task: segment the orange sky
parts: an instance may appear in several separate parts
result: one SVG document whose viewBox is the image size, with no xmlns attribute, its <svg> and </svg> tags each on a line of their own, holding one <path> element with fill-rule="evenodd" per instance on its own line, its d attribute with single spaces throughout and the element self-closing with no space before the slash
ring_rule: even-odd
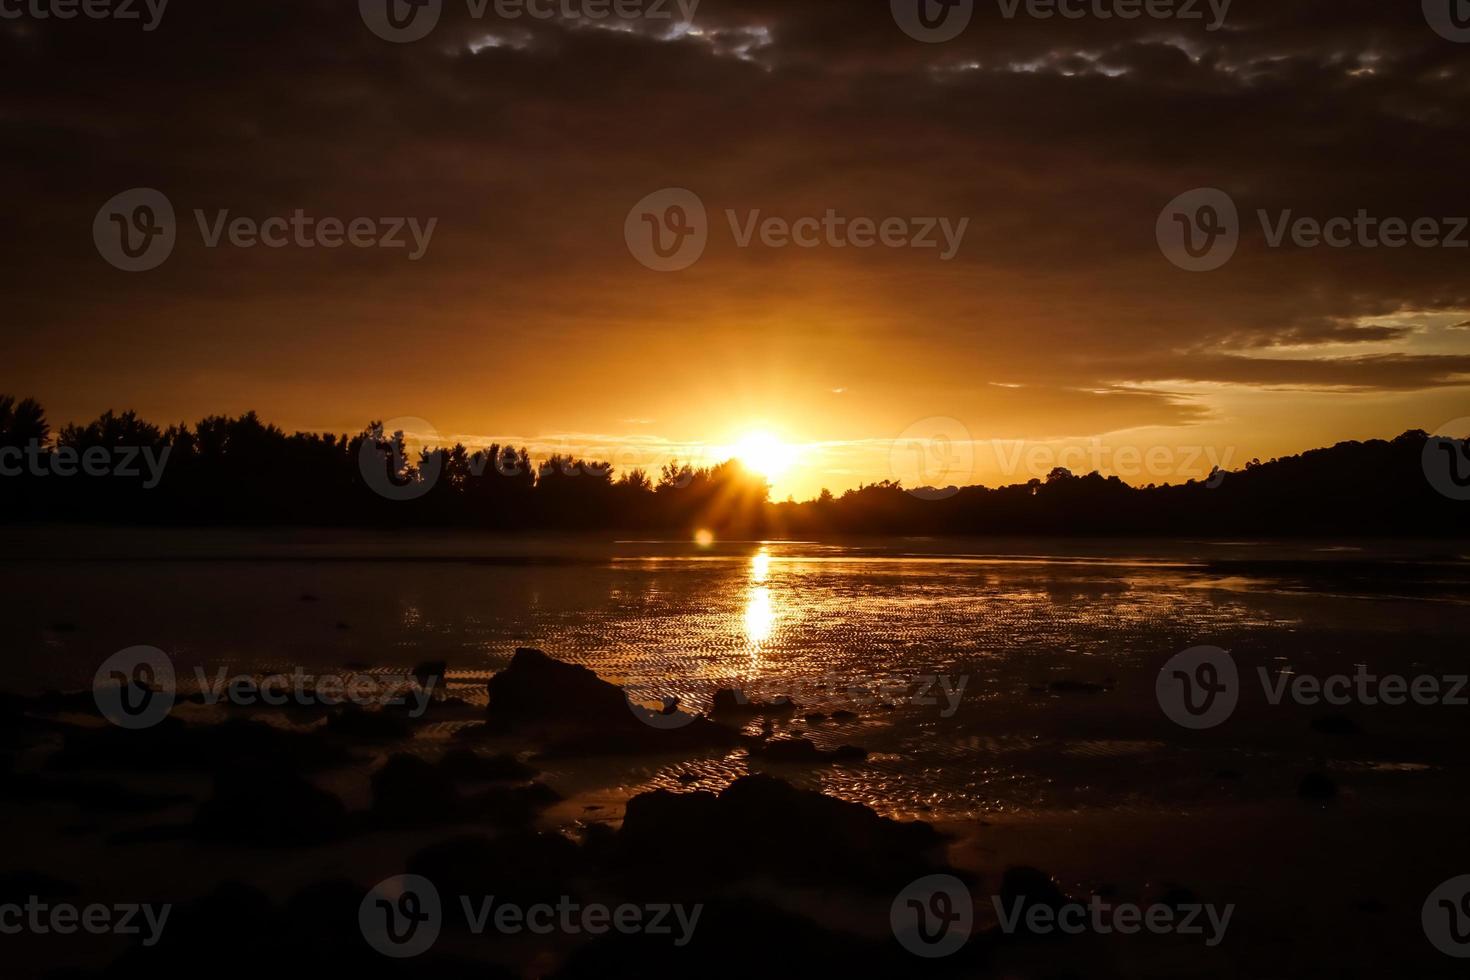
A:
<svg viewBox="0 0 1470 980">
<path fill-rule="evenodd" d="M 1256 214 L 1439 217 L 1470 214 L 1464 135 L 1470 83 L 1461 48 L 1429 31 L 1416 7 L 1236 0 L 1228 32 L 1144 22 L 1004 21 L 977 7 L 973 28 L 947 44 L 919 44 L 897 28 L 887 8 L 803 0 L 701 4 L 694 29 L 471 21 L 452 3 L 429 40 L 387 44 L 339 5 L 310 0 L 264 15 L 172 7 L 159 30 L 117 45 L 106 24 L 0 25 L 10 82 L 5 114 L 28 148 L 1 161 L 16 209 L 0 390 L 42 399 L 55 425 L 129 407 L 161 424 L 253 409 L 283 428 L 357 432 L 371 419 L 420 418 L 441 435 L 479 445 L 497 438 L 654 469 L 671 455 L 706 461 L 751 431 L 768 431 L 799 447 L 796 464 L 775 483 L 778 498 L 882 480 L 997 484 L 1042 476 L 1053 464 L 1117 474 L 1134 483 L 1169 481 L 1346 439 L 1385 438 L 1470 415 L 1470 287 L 1463 249 L 1271 246 Z M 263 221 L 299 209 L 317 217 L 437 219 L 422 259 L 387 248 L 209 247 L 194 212 Z M 135 186 L 161 190 L 177 212 L 177 245 L 158 269 L 123 273 L 102 259 L 90 233 L 103 202 Z M 1239 249 L 1221 269 L 1189 273 L 1170 263 L 1154 236 L 1164 205 L 1194 187 L 1221 187 L 1240 208 Z M 967 222 L 957 250 L 741 242 L 752 215 L 793 224 L 834 213 L 846 219 Z M 688 269 L 651 271 L 624 234 L 639 202 L 669 187 L 689 190 L 705 211 L 705 251 Z M 202 80 L 192 39 L 215 54 Z"/>
</svg>

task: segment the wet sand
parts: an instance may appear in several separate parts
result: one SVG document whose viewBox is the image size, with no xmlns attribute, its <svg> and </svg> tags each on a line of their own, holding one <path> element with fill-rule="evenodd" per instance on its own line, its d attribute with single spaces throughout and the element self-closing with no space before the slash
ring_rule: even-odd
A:
<svg viewBox="0 0 1470 980">
<path fill-rule="evenodd" d="M 339 744 L 353 759 L 305 775 L 356 815 L 373 809 L 372 778 L 394 754 L 437 760 L 485 720 L 486 685 L 524 641 L 621 685 L 645 704 L 675 695 L 686 710 L 706 711 L 716 689 L 737 683 L 761 698 L 790 694 L 799 709 L 732 720 L 749 741 L 807 737 L 819 751 L 852 744 L 868 750 L 865 760 L 784 765 L 752 757 L 749 745 L 612 757 L 558 753 L 522 731 L 468 740 L 481 755 L 516 754 L 541 771 L 535 779 L 562 797 L 537 809 L 532 829 L 565 834 L 591 855 L 620 829 L 628 801 L 652 790 L 717 793 L 757 771 L 903 821 L 925 820 L 951 837 L 938 860 L 968 877 L 977 912 L 975 953 L 933 965 L 901 953 L 897 964 L 972 975 L 1183 976 L 1450 975 L 1457 965 L 1425 941 L 1419 907 L 1436 884 L 1470 869 L 1458 825 L 1469 708 L 1272 705 L 1250 688 L 1226 726 L 1186 732 L 1160 712 L 1154 682 L 1165 658 L 1202 643 L 1231 650 L 1244 676 L 1338 672 L 1467 673 L 1465 568 L 1442 546 L 1349 552 L 1257 546 L 1248 559 L 1220 557 L 1234 546 L 1107 549 L 1095 544 L 1043 559 L 1040 546 L 980 549 L 907 542 L 862 546 L 732 545 L 701 554 L 674 545 L 562 555 L 550 544 L 526 562 L 505 554 L 414 560 L 349 560 L 272 556 L 226 561 L 212 542 L 214 560 L 60 560 L 41 554 L 6 561 L 6 614 L 17 626 L 11 689 L 25 696 L 70 687 L 113 650 L 141 641 L 169 649 L 187 676 L 194 665 L 265 672 L 295 663 L 401 674 L 435 654 L 450 662 L 447 693 L 463 704 L 396 740 L 320 735 L 318 717 L 184 705 L 175 714 L 197 727 L 240 715 Z M 423 848 L 465 832 L 520 833 L 482 820 L 420 828 L 359 827 L 343 840 L 299 848 L 160 838 L 156 828 L 187 825 L 212 791 L 207 773 L 50 772 L 49 759 L 87 712 L 53 714 L 30 705 L 16 771 L 71 785 L 109 779 L 129 794 L 33 792 L 3 806 L 13 837 L 27 844 L 0 872 L 40 871 L 98 902 L 146 892 L 184 902 L 231 880 L 249 881 L 280 904 L 310 885 L 341 879 L 364 887 L 403 870 Z M 1066 944 L 994 942 L 992 896 L 1011 866 L 1039 867 L 1068 895 L 1145 902 L 1182 894 L 1237 908 L 1225 941 L 1213 949 L 1180 936 L 1087 937 Z M 890 892 L 755 877 L 719 889 L 891 949 Z M 460 935 L 445 947 L 534 976 L 567 969 L 568 944 L 498 943 L 491 951 Z M 13 945 L 40 964 L 103 967 L 120 953 L 117 937 L 75 937 L 57 947 L 30 936 Z M 892 698 L 898 683 L 933 675 L 966 680 L 957 703 Z M 140 812 L 116 812 L 117 799 L 140 793 L 183 797 Z M 1323 776 L 1330 793 L 1302 796 L 1306 775 Z"/>
</svg>

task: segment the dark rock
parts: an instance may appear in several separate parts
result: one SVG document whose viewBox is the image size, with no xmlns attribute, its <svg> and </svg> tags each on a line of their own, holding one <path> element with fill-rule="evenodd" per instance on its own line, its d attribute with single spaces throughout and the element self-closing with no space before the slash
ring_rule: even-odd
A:
<svg viewBox="0 0 1470 980">
<path fill-rule="evenodd" d="M 253 721 L 237 719 L 214 725 L 188 725 L 175 718 L 169 718 L 147 729 L 127 730 L 114 727 L 68 731 L 62 749 L 53 756 L 50 764 L 58 770 L 177 771 L 229 771 L 246 765 L 284 771 L 308 771 L 347 765 L 353 760 L 349 752 L 316 733 L 300 733 Z"/>
<path fill-rule="evenodd" d="M 556 723 L 583 728 L 621 728 L 636 722 L 630 712 L 622 689 L 600 679 L 588 668 L 559 661 L 538 650 L 519 648 L 508 666 L 487 681 L 489 715 L 515 724 Z"/>
<path fill-rule="evenodd" d="M 1198 895 L 1191 889 L 1185 886 L 1171 883 L 1165 883 L 1165 892 L 1157 899 L 1157 904 L 1166 906 L 1177 911 L 1186 906 L 1201 904 Z"/>
<path fill-rule="evenodd" d="M 683 929 L 674 919 L 671 934 L 609 932 L 573 949 L 557 976 L 558 980 L 604 980 L 625 977 L 753 978 L 764 977 L 907 977 L 930 974 L 914 965 L 921 962 L 890 939 L 886 942 L 828 930 L 803 917 L 752 899 L 719 899 L 703 902 L 700 914 L 684 945 L 678 945 Z M 969 947 L 944 961 L 953 976 L 982 976 L 981 964 Z M 753 937 L 779 937 L 779 951 L 764 943 L 753 941 Z"/>
<path fill-rule="evenodd" d="M 76 884 L 58 879 L 44 873 L 28 869 L 0 873 L 0 904 L 24 904 L 32 895 L 48 902 L 81 894 Z"/>
<path fill-rule="evenodd" d="M 371 778 L 373 816 L 383 825 L 393 827 L 425 826 L 444 822 L 458 815 L 461 807 L 461 797 L 450 775 L 420 757 L 402 754 L 393 756 Z"/>
<path fill-rule="evenodd" d="M 1078 693 L 1093 694 L 1104 693 L 1110 688 L 1106 685 L 1069 679 L 1062 679 L 1050 683 L 1047 688 L 1053 693 Z"/>
<path fill-rule="evenodd" d="M 249 767 L 215 775 L 214 795 L 197 809 L 193 825 L 195 834 L 201 841 L 276 847 L 317 845 L 346 837 L 349 828 L 346 808 L 340 799 L 296 774 Z"/>
<path fill-rule="evenodd" d="M 286 901 L 284 912 L 295 934 L 308 938 L 317 948 L 323 959 L 338 961 L 352 957 L 360 950 L 371 956 L 380 955 L 364 946 L 358 912 L 367 889 L 355 882 L 339 878 L 312 883 L 300 889 Z"/>
<path fill-rule="evenodd" d="M 849 722 L 857 720 L 859 716 L 856 713 L 849 710 L 841 710 L 831 713 L 831 720 L 838 722 Z"/>
<path fill-rule="evenodd" d="M 810 740 L 803 738 L 772 740 L 749 748 L 752 757 L 771 762 L 807 764 L 819 764 L 848 761 L 861 761 L 867 758 L 868 750 L 849 745 L 843 745 L 832 751 L 821 750 Z"/>
<path fill-rule="evenodd" d="M 711 709 L 711 717 L 732 716 L 749 716 L 790 714 L 798 710 L 796 703 L 790 699 L 784 697 L 772 702 L 762 702 L 749 699 L 741 692 L 734 689 L 724 688 L 715 691 Z"/>
<path fill-rule="evenodd" d="M 143 813 L 159 811 L 190 802 L 191 798 L 185 794 L 151 793 L 135 789 L 115 781 L 67 778 L 51 778 L 36 774 L 14 775 L 7 784 L 8 794 L 13 800 L 45 800 L 69 803 L 88 813 Z"/>
<path fill-rule="evenodd" d="M 556 792 L 543 784 L 535 783 L 519 787 L 496 787 L 479 794 L 465 795 L 460 793 L 449 768 L 433 765 L 415 755 L 394 755 L 372 778 L 373 803 L 372 818 L 381 826 L 396 828 L 425 827 L 457 822 L 487 822 L 497 826 L 516 827 L 530 824 L 540 810 L 561 799 Z"/>
<path fill-rule="evenodd" d="M 340 975 L 369 978 L 431 976 L 439 980 L 507 980 L 515 974 L 493 964 L 450 959 L 434 951 L 408 961 L 388 960 L 365 943 L 357 922 L 358 908 L 367 888 L 347 882 L 335 881 L 307 887 L 283 909 L 254 887 L 229 881 L 208 895 L 175 907 L 157 944 L 150 947 L 137 942 L 102 975 L 111 978 L 191 976 L 200 973 L 200 964 L 207 964 L 211 980 L 253 980 L 280 973 L 286 963 L 292 976 Z M 251 937 L 238 939 L 221 948 L 221 937 Z"/>
<path fill-rule="evenodd" d="M 771 875 L 787 881 L 844 882 L 877 888 L 898 887 L 944 866 L 934 858 L 945 839 L 927 823 L 899 823 L 880 816 L 866 806 L 799 789 L 771 776 L 758 774 L 739 778 L 720 794 L 657 791 L 638 795 L 628 802 L 618 841 L 624 858 L 637 867 L 651 861 L 675 874 L 702 880 L 723 881 L 749 875 Z M 670 853 L 689 856 L 674 866 L 666 859 Z"/>
<path fill-rule="evenodd" d="M 385 709 L 369 710 L 353 705 L 345 705 L 343 709 L 332 714 L 327 721 L 326 728 L 332 734 L 351 739 L 382 740 L 393 740 L 407 738 L 412 734 L 413 729 L 408 719 L 403 714 Z"/>
<path fill-rule="evenodd" d="M 1312 729 L 1322 734 L 1335 735 L 1357 735 L 1362 734 L 1361 728 L 1350 718 L 1344 715 L 1335 714 L 1322 716 L 1312 720 L 1311 725 Z"/>
<path fill-rule="evenodd" d="M 49 690 L 24 704 L 24 708 L 44 714 L 55 714 L 66 713 L 91 715 L 101 717 L 96 705 L 95 697 L 90 690 L 83 691 L 61 692 Z"/>
<path fill-rule="evenodd" d="M 1000 890 L 1000 900 L 1008 915 L 1014 910 L 1019 911 L 1017 931 L 1023 935 L 1029 935 L 1030 931 L 1026 923 L 1025 910 L 1034 905 L 1046 907 L 1055 911 L 1070 901 L 1051 876 L 1033 867 L 1017 866 L 1006 869 L 1003 875 Z M 1046 936 L 1055 938 L 1056 933 L 1047 933 Z"/>
<path fill-rule="evenodd" d="M 480 835 L 461 836 L 427 846 L 409 858 L 406 871 L 432 880 L 441 895 L 494 896 L 498 902 L 528 905 L 543 902 L 556 903 L 561 896 L 574 896 L 578 893 L 577 881 L 587 872 L 586 862 L 577 844 L 558 834 L 519 831 L 492 837 Z M 445 903 L 445 915 L 464 924 L 460 903 Z"/>
<path fill-rule="evenodd" d="M 441 769 L 454 780 L 494 782 L 503 781 L 523 781 L 533 779 L 539 771 L 508 754 L 490 756 L 482 755 L 470 749 L 451 749 L 445 754 L 440 763 Z"/>
<path fill-rule="evenodd" d="M 461 811 L 465 820 L 488 823 L 500 827 L 527 827 L 533 823 L 540 811 L 562 799 L 556 791 L 542 783 L 531 783 L 524 786 L 504 787 L 495 787 L 465 798 Z"/>
<path fill-rule="evenodd" d="M 1314 772 L 1306 775 L 1300 781 L 1298 788 L 1298 795 L 1305 799 L 1317 801 L 1325 801 L 1335 798 L 1338 793 L 1338 787 L 1335 781 L 1321 773 Z"/>
<path fill-rule="evenodd" d="M 629 700 L 622 688 L 602 680 L 587 668 L 558 661 L 538 650 L 518 649 L 510 665 L 487 682 L 489 723 L 484 731 L 464 734 L 465 739 L 533 729 L 550 735 L 547 755 L 604 755 L 661 753 L 739 745 L 740 733 L 702 717 L 676 712 L 671 714 L 645 708 Z"/>
<path fill-rule="evenodd" d="M 442 660 L 421 662 L 413 670 L 412 675 L 418 682 L 421 687 L 432 691 L 439 692 L 443 690 L 447 666 L 447 662 Z"/>
</svg>

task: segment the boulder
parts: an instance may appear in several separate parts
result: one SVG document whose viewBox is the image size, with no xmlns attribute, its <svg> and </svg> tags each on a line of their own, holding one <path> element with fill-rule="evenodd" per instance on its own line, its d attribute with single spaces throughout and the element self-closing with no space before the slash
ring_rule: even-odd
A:
<svg viewBox="0 0 1470 980">
<path fill-rule="evenodd" d="M 706 792 L 674 793 L 659 791 L 638 795 L 628 802 L 619 838 L 622 858 L 636 867 L 651 861 L 675 874 L 699 880 L 720 882 L 750 875 L 764 875 L 791 882 L 844 883 L 876 889 L 899 889 L 916 878 L 945 868 L 939 856 L 945 838 L 925 822 L 901 823 L 880 816 L 868 807 L 795 787 L 775 777 L 758 773 L 738 779 L 717 796 Z M 669 854 L 681 855 L 678 862 L 669 862 Z"/>
<path fill-rule="evenodd" d="M 310 846 L 337 840 L 347 836 L 349 829 L 347 810 L 341 800 L 296 774 L 249 767 L 216 774 L 213 795 L 197 808 L 192 829 L 197 838 L 205 842 L 274 847 Z"/>
<path fill-rule="evenodd" d="M 811 740 L 804 738 L 790 738 L 769 741 L 749 747 L 751 757 L 770 762 L 800 764 L 828 764 L 836 762 L 853 762 L 866 760 L 869 752 L 865 749 L 850 745 L 842 745 L 831 751 L 819 749 Z"/>
</svg>

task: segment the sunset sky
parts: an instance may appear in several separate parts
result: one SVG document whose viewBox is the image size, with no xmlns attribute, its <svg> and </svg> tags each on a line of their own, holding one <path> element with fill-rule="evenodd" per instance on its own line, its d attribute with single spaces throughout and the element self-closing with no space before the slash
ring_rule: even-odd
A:
<svg viewBox="0 0 1470 980">
<path fill-rule="evenodd" d="M 1114 450 L 1166 448 L 1168 473 L 1123 474 L 1132 483 L 1162 482 L 1347 439 L 1386 437 L 1470 415 L 1470 248 L 1271 247 L 1255 213 L 1449 219 L 1470 214 L 1470 47 L 1435 33 L 1418 2 L 1235 0 L 1220 31 L 1200 21 L 1006 17 L 997 2 L 977 2 L 969 28 L 948 43 L 921 43 L 900 30 L 886 1 L 702 0 L 691 23 L 478 17 L 454 0 L 425 40 L 390 44 L 367 29 L 355 3 L 327 0 L 173 0 L 155 30 L 113 21 L 0 20 L 7 256 L 0 391 L 40 398 L 54 425 L 128 407 L 161 424 L 253 409 L 282 428 L 356 433 L 371 419 L 422 418 L 444 439 L 514 441 L 655 468 L 672 454 L 706 460 L 758 431 L 799 450 L 774 491 L 800 497 L 900 475 L 892 462 L 915 432 L 967 441 L 970 461 L 945 482 L 1018 482 L 1033 476 L 1015 447 L 1100 447 L 1104 473 L 1118 470 Z M 206 247 L 194 210 L 211 215 L 438 219 L 422 259 L 396 248 Z M 933 249 L 739 246 L 725 210 L 765 217 L 969 218 L 952 260 Z M 93 219 L 112 196 L 140 186 L 163 191 L 177 212 L 177 247 L 158 269 L 129 274 L 106 263 L 92 240 Z M 1154 236 L 1162 208 L 1200 186 L 1223 189 L 1241 209 L 1241 246 L 1220 270 L 1188 273 L 1169 263 Z M 708 210 L 708 248 L 687 270 L 652 272 L 635 258 L 623 233 L 635 204 L 667 187 L 691 190 Z"/>
</svg>

